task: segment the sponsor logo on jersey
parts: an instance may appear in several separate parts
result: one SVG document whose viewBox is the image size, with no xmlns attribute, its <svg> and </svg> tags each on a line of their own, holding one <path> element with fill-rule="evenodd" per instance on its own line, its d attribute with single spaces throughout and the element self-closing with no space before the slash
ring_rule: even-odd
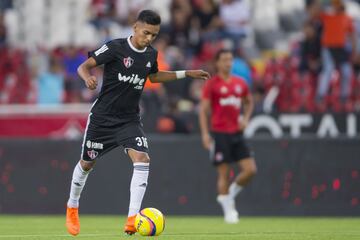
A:
<svg viewBox="0 0 360 240">
<path fill-rule="evenodd" d="M 146 65 L 146 67 L 151 68 L 151 63 L 149 61 Z"/>
<path fill-rule="evenodd" d="M 103 144 L 101 143 L 93 142 L 92 143 L 89 139 L 86 143 L 87 148 L 98 149 L 103 149 Z"/>
<path fill-rule="evenodd" d="M 92 151 L 87 151 L 88 156 L 92 159 L 94 159 L 98 156 L 98 152 L 94 150 L 90 150 Z"/>
<path fill-rule="evenodd" d="M 236 97 L 233 95 L 230 96 L 225 98 L 220 98 L 219 103 L 222 106 L 233 106 L 237 108 L 239 108 L 241 104 L 241 99 L 240 97 Z"/>
<path fill-rule="evenodd" d="M 134 61 L 131 57 L 126 57 L 128 58 L 124 58 L 123 61 L 124 64 L 126 68 L 129 68 L 133 65 Z"/>
<path fill-rule="evenodd" d="M 145 80 L 144 78 L 139 78 L 138 74 L 133 74 L 130 76 L 122 75 L 120 72 L 118 75 L 118 80 L 122 82 L 128 82 L 135 85 L 134 89 L 139 89 L 139 90 L 143 89 L 143 87 Z"/>
</svg>

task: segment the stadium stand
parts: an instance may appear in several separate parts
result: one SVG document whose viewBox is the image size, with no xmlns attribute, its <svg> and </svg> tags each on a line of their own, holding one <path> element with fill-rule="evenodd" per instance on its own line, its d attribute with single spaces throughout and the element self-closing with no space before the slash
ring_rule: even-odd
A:
<svg viewBox="0 0 360 240">
<path fill-rule="evenodd" d="M 164 59 L 170 69 L 196 67 L 206 69 L 213 73 L 212 57 L 215 51 L 221 47 L 234 47 L 234 44 L 223 31 L 221 19 L 221 10 L 227 4 L 233 4 L 240 0 L 213 1 L 214 0 L 159 1 L 135 1 L 129 2 L 121 0 L 65 0 L 61 1 L 51 0 L 6 0 L 0 6 L 0 53 L 0 104 L 23 103 L 21 104 L 35 103 L 38 77 L 45 71 L 52 56 L 56 56 L 60 62 L 65 62 L 67 49 L 75 46 L 76 54 L 85 54 L 87 50 L 95 48 L 111 38 L 125 37 L 129 32 L 135 13 L 145 7 L 156 8 L 164 18 L 160 40 L 165 42 Z M 262 87 L 267 95 L 271 89 L 273 94 L 277 92 L 273 112 L 323 112 L 327 111 L 342 112 L 360 111 L 359 73 L 360 57 L 354 63 L 354 72 L 351 82 L 351 93 L 345 103 L 339 102 L 341 79 L 340 74 L 336 71 L 332 74 L 330 88 L 322 105 L 315 102 L 318 75 L 308 70 L 301 71 L 301 47 L 303 25 L 311 15 L 310 8 L 315 1 L 293 0 L 268 0 L 265 5 L 262 0 L 241 0 L 249 8 L 244 9 L 244 14 L 250 16 L 246 33 L 241 41 L 240 55 L 250 67 L 253 87 Z M 164 85 L 164 91 L 179 102 L 189 101 L 192 105 L 191 110 L 196 111 L 198 103 L 191 98 L 191 83 L 186 81 Z M 64 103 L 90 102 L 95 96 L 81 87 L 79 99 L 71 97 L 73 89 L 65 83 Z M 347 13 L 353 18 L 359 39 L 360 8 L 359 1 L 345 1 Z M 212 27 L 209 35 L 206 21 L 217 21 Z M 201 25 L 194 24 L 200 18 Z M 162 109 L 171 109 L 166 106 Z M 209 11 L 207 6 L 212 6 Z"/>
</svg>

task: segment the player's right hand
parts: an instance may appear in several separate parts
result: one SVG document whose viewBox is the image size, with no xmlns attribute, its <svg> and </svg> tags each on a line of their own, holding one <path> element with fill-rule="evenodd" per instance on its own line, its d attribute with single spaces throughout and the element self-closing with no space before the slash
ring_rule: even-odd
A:
<svg viewBox="0 0 360 240">
<path fill-rule="evenodd" d="M 95 76 L 92 76 L 88 77 L 85 81 L 85 83 L 88 89 L 89 88 L 91 90 L 92 90 L 96 89 L 98 82 L 97 84 L 97 80 Z"/>
<path fill-rule="evenodd" d="M 211 136 L 207 133 L 208 134 L 202 134 L 202 140 L 203 146 L 205 149 L 210 150 L 212 142 L 212 140 Z"/>
</svg>

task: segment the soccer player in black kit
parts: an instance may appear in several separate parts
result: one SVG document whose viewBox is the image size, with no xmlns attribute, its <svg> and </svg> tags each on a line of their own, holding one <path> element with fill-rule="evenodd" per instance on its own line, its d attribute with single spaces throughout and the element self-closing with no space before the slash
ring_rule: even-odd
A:
<svg viewBox="0 0 360 240">
<path fill-rule="evenodd" d="M 144 194 L 147 186 L 150 159 L 148 153 L 148 143 L 141 124 L 139 114 L 139 102 L 147 77 L 153 82 L 164 82 L 187 77 L 202 79 L 207 79 L 211 76 L 203 70 L 158 71 L 157 60 L 157 51 L 150 45 L 159 33 L 161 20 L 158 14 L 150 10 L 145 10 L 140 12 L 133 28 L 133 35 L 123 39 L 115 39 L 105 44 L 98 49 L 89 53 L 89 58 L 78 67 L 78 73 L 89 89 L 94 90 L 97 86 L 97 80 L 89 71 L 96 66 L 104 64 L 104 74 L 102 87 L 98 98 L 92 106 L 88 119 L 82 146 L 81 157 L 73 172 L 69 199 L 67 203 L 66 226 L 69 233 L 73 235 L 80 234 L 80 224 L 78 211 L 80 195 L 85 184 L 87 178 L 97 159 L 118 146 L 122 145 L 132 161 L 134 167 L 132 179 L 130 185 L 130 200 L 128 216 L 124 230 L 128 234 L 133 234 L 137 231 L 134 226 L 135 215 L 139 212 Z"/>
</svg>

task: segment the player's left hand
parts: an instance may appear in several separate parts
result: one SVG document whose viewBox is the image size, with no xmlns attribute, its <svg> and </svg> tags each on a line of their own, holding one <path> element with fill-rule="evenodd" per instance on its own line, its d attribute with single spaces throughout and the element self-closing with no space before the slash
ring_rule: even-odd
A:
<svg viewBox="0 0 360 240">
<path fill-rule="evenodd" d="M 241 119 L 238 124 L 239 128 L 240 131 L 244 131 L 247 126 L 248 126 L 249 122 L 249 121 L 245 119 Z"/>
<path fill-rule="evenodd" d="M 200 79 L 206 80 L 210 78 L 210 74 L 208 72 L 201 70 L 186 70 L 186 76 L 188 77 Z"/>
</svg>

